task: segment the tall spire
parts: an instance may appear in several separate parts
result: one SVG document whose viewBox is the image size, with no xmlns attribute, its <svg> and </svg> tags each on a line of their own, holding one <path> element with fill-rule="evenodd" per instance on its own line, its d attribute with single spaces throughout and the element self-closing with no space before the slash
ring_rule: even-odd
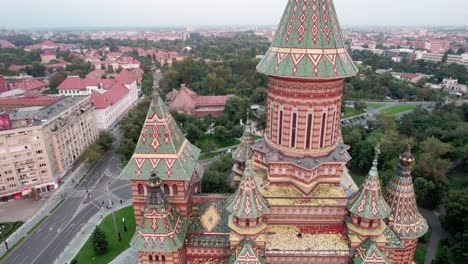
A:
<svg viewBox="0 0 468 264">
<path fill-rule="evenodd" d="M 410 166 L 414 159 L 409 146 L 407 151 L 400 155 L 400 163 L 396 175 L 392 177 L 385 189 L 386 193 L 385 198 L 391 209 L 389 227 L 393 229 L 401 238 L 416 238 L 420 237 L 426 233 L 428 229 L 428 226 L 426 221 L 419 212 L 417 207 Z"/>
<path fill-rule="evenodd" d="M 312 78 L 341 78 L 356 75 L 357 70 L 346 50 L 340 26 L 337 17 L 335 8 L 332 0 L 289 0 L 288 4 L 277 30 L 271 47 L 257 67 L 258 72 L 268 75 L 283 77 Z"/>
<path fill-rule="evenodd" d="M 161 187 L 161 179 L 156 175 L 155 171 L 153 171 L 147 183 L 148 192 L 147 203 L 141 223 L 137 228 L 136 232 L 130 244 L 135 249 L 139 251 L 154 252 L 172 252 L 182 247 L 184 243 L 188 227 L 188 223 L 185 219 L 181 218 L 166 199 L 165 195 Z"/>
<path fill-rule="evenodd" d="M 348 208 L 350 212 L 359 216 L 366 219 L 382 219 L 387 218 L 391 211 L 390 208 L 385 201 L 383 197 L 381 192 L 380 181 L 378 175 L 378 171 L 377 167 L 378 163 L 378 157 L 380 153 L 380 147 L 378 144 L 375 148 L 375 154 L 374 158 L 373 165 L 361 187 L 354 195 L 350 200 L 348 204 Z"/>
<path fill-rule="evenodd" d="M 248 219 L 252 219 L 257 218 L 268 212 L 269 208 L 267 202 L 259 191 L 254 179 L 251 161 L 247 161 L 246 168 L 244 172 L 244 175 L 235 194 L 231 196 L 227 204 L 227 209 L 230 213 L 239 218 Z"/>
</svg>

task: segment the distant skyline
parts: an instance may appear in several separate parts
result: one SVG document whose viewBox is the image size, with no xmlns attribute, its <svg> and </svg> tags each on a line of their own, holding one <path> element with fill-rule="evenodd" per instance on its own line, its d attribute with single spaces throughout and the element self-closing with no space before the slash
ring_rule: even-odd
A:
<svg viewBox="0 0 468 264">
<path fill-rule="evenodd" d="M 194 25 L 276 25 L 280 19 L 288 0 L 181 0 L 175 1 L 155 0 L 24 0 L 19 2 L 3 0 L 0 21 L 0 29 L 59 28 L 126 27 L 160 27 Z M 334 0 L 341 24 L 351 26 L 362 26 L 366 25 L 387 26 L 409 25 L 424 26 L 451 25 L 468 26 L 468 1 L 463 0 Z"/>
</svg>

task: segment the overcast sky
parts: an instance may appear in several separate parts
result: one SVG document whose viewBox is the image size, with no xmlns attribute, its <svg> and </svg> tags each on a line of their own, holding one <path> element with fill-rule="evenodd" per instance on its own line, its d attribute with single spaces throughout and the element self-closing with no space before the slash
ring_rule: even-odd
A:
<svg viewBox="0 0 468 264">
<path fill-rule="evenodd" d="M 278 23 L 286 4 L 288 0 L 15 0 L 0 0 L 1 7 L 0 18 L 0 28 L 57 27 L 142 27 L 196 25 L 241 25 L 246 24 L 273 25 Z M 342 26 L 344 25 L 468 25 L 468 0 L 334 0 Z"/>
</svg>

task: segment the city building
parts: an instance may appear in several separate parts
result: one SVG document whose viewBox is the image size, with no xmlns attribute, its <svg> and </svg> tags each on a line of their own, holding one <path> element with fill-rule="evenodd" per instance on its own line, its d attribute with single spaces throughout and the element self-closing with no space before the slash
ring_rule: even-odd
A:
<svg viewBox="0 0 468 264">
<path fill-rule="evenodd" d="M 218 116 L 222 114 L 224 110 L 224 106 L 229 98 L 229 96 L 200 96 L 198 95 L 183 84 L 182 84 L 179 90 L 174 89 L 166 95 L 166 104 L 170 111 L 175 111 L 188 114 L 194 114 L 198 116 L 208 116 L 206 115 Z"/>
<path fill-rule="evenodd" d="M 20 90 L 29 95 L 38 95 L 47 89 L 48 83 L 42 80 L 35 79 L 31 76 L 25 74 L 21 74 L 18 76 L 0 76 L 0 94 L 4 92 L 15 90 Z"/>
<path fill-rule="evenodd" d="M 54 103 L 44 107 L 31 107 L 19 109 L 15 111 L 7 111 L 0 115 L 0 199 L 7 199 L 16 198 L 30 194 L 31 190 L 39 194 L 55 188 L 63 175 L 88 146 L 95 142 L 98 136 L 95 124 L 94 109 L 89 97 L 78 96 L 76 97 L 65 97 Z"/>
<path fill-rule="evenodd" d="M 47 64 L 54 60 L 57 60 L 56 55 L 53 53 L 49 51 L 46 51 L 40 54 L 41 60 L 41 61 L 43 64 Z"/>
<path fill-rule="evenodd" d="M 412 263 L 418 238 L 426 233 L 428 225 L 417 209 L 409 166 L 414 160 L 409 150 L 400 156 L 400 167 L 386 188 L 385 195 L 381 193 L 377 167 L 379 151 L 377 146 L 373 165 L 361 188 L 357 189 L 345 166 L 351 158 L 347 152 L 350 147 L 343 144 L 340 131 L 340 117 L 344 78 L 357 75 L 357 70 L 346 50 L 332 1 L 296 1 L 290 0 L 270 48 L 257 67 L 257 71 L 268 76 L 267 126 L 264 140 L 253 143 L 246 137 L 239 151 L 235 151 L 237 176 L 241 178 L 236 192 L 231 195 L 201 194 L 202 167 L 197 163 L 200 151 L 186 139 L 159 96 L 154 96 L 138 143 L 131 160 L 121 173 L 120 179 L 130 179 L 137 230 L 130 244 L 138 253 L 138 263 L 279 263 Z"/>
<path fill-rule="evenodd" d="M 87 78 L 83 79 L 78 76 L 69 76 L 59 85 L 58 90 L 61 95 L 70 96 L 90 96 L 92 101 L 96 108 L 95 112 L 97 125 L 98 130 L 107 130 L 115 127 L 120 119 L 124 117 L 127 112 L 138 102 L 138 90 L 139 92 L 138 80 L 140 72 L 136 70 L 129 71 L 124 69 L 112 79 L 99 79 Z"/>
<path fill-rule="evenodd" d="M 445 40 L 430 40 L 425 42 L 425 49 L 429 50 L 432 53 L 438 53 L 442 54 L 446 52 L 450 47 L 450 43 L 449 41 L 444 39 Z"/>
<path fill-rule="evenodd" d="M 447 89 L 452 92 L 457 93 L 461 94 L 459 95 L 466 94 L 468 91 L 467 85 L 458 83 L 458 79 L 446 78 L 444 78 L 441 84 L 441 87 Z"/>
<path fill-rule="evenodd" d="M 0 48 L 15 48 L 15 45 L 11 43 L 6 40 L 2 39 L 0 39 Z"/>
</svg>

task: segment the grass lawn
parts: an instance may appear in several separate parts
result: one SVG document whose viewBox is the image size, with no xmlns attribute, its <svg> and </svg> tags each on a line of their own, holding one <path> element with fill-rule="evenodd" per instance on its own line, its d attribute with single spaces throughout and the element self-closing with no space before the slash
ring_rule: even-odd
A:
<svg viewBox="0 0 468 264">
<path fill-rule="evenodd" d="M 419 239 L 415 253 L 414 257 L 414 261 L 418 264 L 424 264 L 425 256 L 426 258 L 428 244 L 429 244 L 432 232 L 432 230 L 430 226 L 429 229 L 427 233 L 422 237 Z"/>
<path fill-rule="evenodd" d="M 372 109 L 377 109 L 382 107 L 386 105 L 387 104 L 377 103 L 367 103 L 367 107 L 374 108 Z"/>
<path fill-rule="evenodd" d="M 208 154 L 204 154 L 199 157 L 199 160 L 207 160 L 215 157 L 219 155 L 219 153 L 212 153 Z"/>
<path fill-rule="evenodd" d="M 399 105 L 395 106 L 385 109 L 379 113 L 384 113 L 394 115 L 404 112 L 416 109 L 417 106 L 415 105 Z"/>
<path fill-rule="evenodd" d="M 462 165 L 457 167 L 450 171 L 447 175 L 449 182 L 449 189 L 461 189 L 468 186 L 468 177 L 466 177 L 466 173 L 463 170 Z"/>
<path fill-rule="evenodd" d="M 131 206 L 115 211 L 115 217 L 117 225 L 121 233 L 122 240 L 118 241 L 115 233 L 115 229 L 112 214 L 108 215 L 99 225 L 99 228 L 105 232 L 108 243 L 108 250 L 106 254 L 98 256 L 95 253 L 92 246 L 92 238 L 91 236 L 75 257 L 77 264 L 98 263 L 103 264 L 111 261 L 128 248 L 130 247 L 129 243 L 135 231 L 135 220 L 132 206 Z M 126 224 L 128 232 L 123 231 L 122 219 L 124 216 Z"/>
<path fill-rule="evenodd" d="M 225 141 L 220 141 L 212 135 L 206 135 L 204 136 L 195 142 L 195 144 L 196 146 L 201 148 L 201 146 L 202 146 L 208 142 L 211 142 L 215 144 L 216 145 L 216 149 L 223 148 L 239 144 L 241 142 L 237 139 L 233 138 L 224 140 Z"/>
<path fill-rule="evenodd" d="M 350 107 L 345 107 L 344 106 L 343 111 L 344 114 L 342 118 L 346 118 L 362 114 L 366 111 L 355 111 L 354 108 Z"/>
<path fill-rule="evenodd" d="M 262 136 L 254 135 L 253 134 L 253 139 L 254 141 L 263 139 L 263 137 Z"/>
<path fill-rule="evenodd" d="M 349 171 L 352 178 L 358 187 L 360 187 L 365 179 L 366 178 L 366 174 L 362 174 L 361 172 L 357 171 Z"/>
<path fill-rule="evenodd" d="M 0 243 L 1 243 L 12 234 L 22 225 L 24 224 L 24 222 L 18 221 L 16 222 L 10 222 L 0 223 L 0 227 L 2 234 L 2 236 L 0 236 Z"/>
</svg>

